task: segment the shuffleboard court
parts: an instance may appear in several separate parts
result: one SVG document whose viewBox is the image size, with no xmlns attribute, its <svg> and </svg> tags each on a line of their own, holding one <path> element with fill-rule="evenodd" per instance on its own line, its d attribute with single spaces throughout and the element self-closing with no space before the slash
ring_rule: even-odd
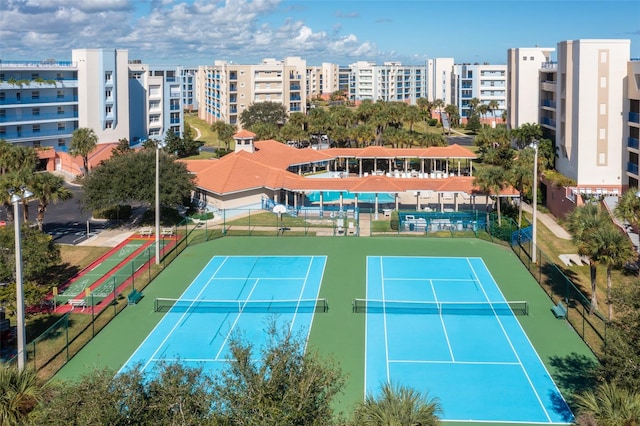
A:
<svg viewBox="0 0 640 426">
<path fill-rule="evenodd" d="M 157 363 L 179 361 L 188 366 L 201 366 L 208 371 L 217 371 L 225 366 L 229 360 L 229 342 L 235 335 L 252 342 L 257 349 L 265 343 L 268 336 L 265 330 L 272 318 L 280 325 L 288 326 L 292 333 L 301 333 L 308 336 L 315 313 L 327 308 L 318 297 L 326 261 L 326 256 L 214 256 L 184 292 L 178 300 L 156 298 L 154 315 L 165 315 L 119 371 L 135 368 L 152 372 Z"/>
<path fill-rule="evenodd" d="M 527 314 L 526 301 L 508 303 L 481 258 L 466 258 L 369 256 L 367 260 L 367 279 L 366 300 L 354 301 L 354 312 L 366 312 L 365 394 L 375 394 L 381 383 L 390 382 L 412 387 L 438 397 L 444 410 L 442 420 L 453 421 L 565 424 L 573 422 L 572 413 L 518 321 L 516 314 Z"/>
</svg>

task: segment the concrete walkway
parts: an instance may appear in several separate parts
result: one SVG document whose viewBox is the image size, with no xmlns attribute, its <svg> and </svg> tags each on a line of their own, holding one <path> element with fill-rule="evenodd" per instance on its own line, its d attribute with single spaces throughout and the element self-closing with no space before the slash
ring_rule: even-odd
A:
<svg viewBox="0 0 640 426">
<path fill-rule="evenodd" d="M 540 222 L 544 225 L 557 237 L 562 239 L 569 240 L 573 237 L 561 226 L 557 222 L 557 221 L 552 215 L 542 212 L 538 210 L 537 215 L 538 222 Z M 523 202 L 523 211 L 532 214 L 532 206 L 531 206 Z"/>
</svg>

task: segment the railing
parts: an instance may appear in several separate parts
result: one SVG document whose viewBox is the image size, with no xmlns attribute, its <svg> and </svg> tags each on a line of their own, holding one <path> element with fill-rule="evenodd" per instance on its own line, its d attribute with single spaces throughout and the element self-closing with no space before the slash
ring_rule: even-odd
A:
<svg viewBox="0 0 640 426">
<path fill-rule="evenodd" d="M 631 148 L 638 149 L 639 149 L 640 143 L 639 139 L 637 138 L 629 137 L 628 139 L 627 146 Z"/>
<path fill-rule="evenodd" d="M 556 102 L 551 100 L 542 100 L 542 106 L 547 107 L 556 108 Z"/>
<path fill-rule="evenodd" d="M 629 112 L 629 121 L 636 123 L 640 123 L 640 113 L 636 112 Z"/>
<path fill-rule="evenodd" d="M 640 165 L 629 162 L 627 164 L 627 172 L 629 172 L 636 175 L 639 175 L 639 166 Z"/>
<path fill-rule="evenodd" d="M 52 96 L 44 96 L 40 95 L 39 97 L 34 99 L 30 96 L 26 98 L 17 99 L 16 97 L 0 99 L 0 105 L 18 105 L 25 106 L 31 104 L 56 103 L 77 102 L 78 98 L 74 96 L 66 96 L 62 97 Z"/>
<path fill-rule="evenodd" d="M 0 123 L 8 123 L 12 122 L 21 123 L 32 121 L 53 120 L 57 121 L 75 118 L 78 118 L 78 111 L 70 111 L 61 113 L 57 113 L 23 114 L 19 118 L 13 115 L 9 116 L 0 116 Z"/>
</svg>

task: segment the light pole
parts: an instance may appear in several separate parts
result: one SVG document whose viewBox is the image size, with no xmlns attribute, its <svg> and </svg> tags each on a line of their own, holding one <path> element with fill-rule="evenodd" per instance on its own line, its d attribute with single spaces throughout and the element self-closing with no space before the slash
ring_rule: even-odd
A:
<svg viewBox="0 0 640 426">
<path fill-rule="evenodd" d="M 160 265 L 160 202 L 159 179 L 159 158 L 160 146 L 158 142 L 156 146 L 155 169 L 155 238 L 156 242 L 155 251 L 155 261 L 156 265 Z"/>
<path fill-rule="evenodd" d="M 534 264 L 537 263 L 537 183 L 538 161 L 538 141 L 534 138 L 531 145 L 534 149 L 535 154 L 534 155 L 533 182 L 533 188 L 532 223 L 532 261 Z"/>
<path fill-rule="evenodd" d="M 24 187 L 21 187 L 17 193 L 14 189 L 9 190 L 10 200 L 13 205 L 14 209 L 15 241 L 16 282 L 16 291 L 17 341 L 17 346 L 18 368 L 20 371 L 24 370 L 26 363 L 26 336 L 24 306 L 24 296 L 22 262 L 21 245 L 20 218 L 20 211 L 19 206 L 22 201 L 34 195 Z"/>
</svg>

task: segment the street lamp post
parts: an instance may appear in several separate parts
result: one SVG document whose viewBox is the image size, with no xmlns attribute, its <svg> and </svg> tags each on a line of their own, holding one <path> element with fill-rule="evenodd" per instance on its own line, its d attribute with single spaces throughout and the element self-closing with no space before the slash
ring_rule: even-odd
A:
<svg viewBox="0 0 640 426">
<path fill-rule="evenodd" d="M 536 139 L 532 139 L 532 144 L 535 153 L 534 158 L 533 181 L 532 222 L 532 261 L 534 264 L 537 263 L 537 185 L 538 163 L 538 142 Z"/>
<path fill-rule="evenodd" d="M 160 265 L 160 202 L 159 179 L 159 158 L 160 146 L 158 143 L 156 147 L 155 168 L 155 238 L 156 242 L 155 251 L 155 261 L 156 265 Z"/>
<path fill-rule="evenodd" d="M 21 245 L 20 218 L 20 211 L 19 207 L 20 203 L 33 195 L 33 194 L 24 187 L 19 190 L 21 194 L 13 190 L 8 191 L 11 196 L 10 200 L 13 205 L 14 211 L 15 239 L 16 284 L 16 291 L 17 341 L 17 348 L 18 368 L 20 371 L 24 370 L 26 363 L 26 336 L 24 306 L 24 296 L 22 262 Z"/>
</svg>

